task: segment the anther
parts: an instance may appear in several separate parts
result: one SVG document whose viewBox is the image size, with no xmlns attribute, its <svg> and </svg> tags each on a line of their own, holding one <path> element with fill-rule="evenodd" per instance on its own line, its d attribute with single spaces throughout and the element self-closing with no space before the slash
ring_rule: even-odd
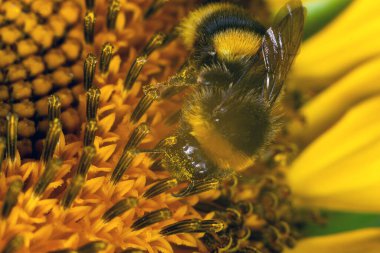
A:
<svg viewBox="0 0 380 253">
<path fill-rule="evenodd" d="M 95 134 L 98 128 L 97 121 L 95 120 L 91 120 L 87 122 L 85 126 L 84 139 L 84 146 L 89 146 L 93 145 L 95 137 Z"/>
<path fill-rule="evenodd" d="M 24 242 L 24 237 L 20 235 L 16 235 L 12 237 L 5 246 L 2 252 L 3 253 L 14 253 L 18 251 L 22 246 L 23 248 Z"/>
<path fill-rule="evenodd" d="M 86 113 L 87 121 L 94 120 L 96 120 L 97 112 L 99 104 L 100 94 L 100 89 L 96 87 L 92 87 L 90 88 L 89 88 L 86 94 L 86 104 L 87 108 L 86 109 Z"/>
<path fill-rule="evenodd" d="M 107 243 L 106 243 L 102 241 L 95 241 L 91 242 L 82 246 L 79 248 L 77 250 L 78 253 L 94 253 L 98 252 L 107 248 Z"/>
<path fill-rule="evenodd" d="M 83 69 L 84 77 L 84 84 L 85 90 L 89 90 L 93 85 L 93 80 L 95 73 L 97 61 L 96 56 L 91 53 L 89 53 L 86 58 L 84 62 L 84 71 Z"/>
<path fill-rule="evenodd" d="M 124 149 L 125 150 L 133 148 L 136 148 L 141 142 L 149 132 L 150 130 L 147 124 L 146 123 L 142 123 L 137 127 L 135 128 L 130 137 Z"/>
<path fill-rule="evenodd" d="M 133 63 L 127 74 L 126 78 L 124 82 L 124 89 L 126 90 L 130 90 L 135 82 L 143 67 L 147 61 L 147 57 L 146 55 L 142 55 L 144 56 L 137 57 Z"/>
<path fill-rule="evenodd" d="M 84 184 L 85 180 L 85 179 L 82 175 L 78 174 L 73 178 L 73 180 L 65 193 L 65 194 L 62 200 L 61 205 L 66 209 L 70 207 L 82 188 Z"/>
<path fill-rule="evenodd" d="M 158 32 L 157 34 L 156 32 L 146 45 L 142 51 L 142 55 L 146 55 L 149 56 L 152 52 L 160 47 L 165 43 L 166 39 L 166 34 L 162 33 L 163 32 Z"/>
<path fill-rule="evenodd" d="M 61 108 L 61 103 L 59 97 L 55 95 L 50 95 L 48 99 L 48 117 L 49 121 L 53 121 L 54 119 L 58 119 L 60 118 Z"/>
<path fill-rule="evenodd" d="M 89 10 L 93 10 L 95 5 L 95 0 L 87 0 L 85 1 L 86 3 L 86 9 Z"/>
<path fill-rule="evenodd" d="M 108 6 L 107 19 L 107 27 L 109 30 L 113 30 L 115 28 L 116 20 L 118 14 L 120 9 L 120 1 L 118 0 L 111 0 Z"/>
<path fill-rule="evenodd" d="M 149 7 L 144 14 L 144 18 L 146 19 L 148 18 L 159 10 L 165 3 L 169 1 L 170 0 L 155 0 Z"/>
<path fill-rule="evenodd" d="M 175 197 L 186 197 L 201 193 L 207 191 L 215 189 L 219 186 L 219 181 L 215 180 L 208 180 L 210 181 L 206 181 L 194 182 L 190 183 L 189 186 L 182 190 L 177 193 L 176 193 L 171 194 Z"/>
<path fill-rule="evenodd" d="M 59 140 L 59 136 L 61 132 L 61 124 L 59 120 L 60 119 L 55 118 L 51 123 L 50 121 L 49 127 L 46 138 L 45 137 L 43 148 L 41 155 L 41 162 L 45 165 L 48 163 L 53 156 L 54 152 Z"/>
<path fill-rule="evenodd" d="M 173 216 L 172 215 L 171 211 L 167 208 L 163 208 L 146 214 L 145 215 L 134 222 L 131 227 L 134 230 L 139 230 L 146 227 L 159 222 L 169 219 Z"/>
<path fill-rule="evenodd" d="M 143 197 L 148 199 L 151 198 L 152 198 L 164 192 L 169 190 L 178 185 L 178 181 L 176 179 L 172 179 L 168 178 L 170 179 L 165 179 L 157 183 L 150 188 L 144 193 Z"/>
<path fill-rule="evenodd" d="M 10 113 L 6 116 L 7 122 L 7 128 L 6 143 L 7 157 L 12 163 L 15 159 L 17 146 L 17 133 L 18 121 L 18 117 L 16 114 Z"/>
<path fill-rule="evenodd" d="M 87 11 L 87 12 L 84 19 L 84 34 L 85 40 L 87 44 L 92 44 L 94 40 L 94 36 L 95 22 L 96 20 L 95 15 L 93 11 Z"/>
<path fill-rule="evenodd" d="M 85 178 L 90 167 L 92 160 L 96 153 L 96 151 L 94 147 L 92 146 L 86 146 L 83 148 L 83 152 L 78 165 L 77 173 Z"/>
<path fill-rule="evenodd" d="M 153 102 L 154 101 L 158 99 L 159 95 L 157 90 L 155 89 L 151 89 L 142 97 L 136 107 L 132 113 L 131 117 L 131 121 L 134 123 L 138 122 L 138 121 L 144 114 L 148 109 Z"/>
<path fill-rule="evenodd" d="M 1 214 L 3 218 L 7 218 L 10 214 L 13 208 L 17 203 L 18 198 L 19 194 L 21 191 L 23 186 L 23 182 L 19 179 L 13 180 L 10 184 L 6 194 L 5 197 L 2 209 Z"/>
<path fill-rule="evenodd" d="M 116 217 L 121 215 L 130 209 L 136 207 L 138 202 L 136 198 L 130 197 L 128 197 L 118 202 L 105 212 L 105 213 L 102 218 L 105 221 L 103 222 L 108 222 L 115 218 Z"/>
<path fill-rule="evenodd" d="M 169 225 L 163 228 L 160 232 L 162 235 L 167 236 L 180 233 L 190 233 L 209 232 L 207 233 L 214 232 L 219 232 L 224 229 L 225 225 L 223 222 L 216 220 L 209 220 L 193 219 L 189 219 L 187 220 L 179 221 L 179 222 Z"/>
<path fill-rule="evenodd" d="M 111 176 L 111 182 L 115 185 L 119 182 L 125 172 L 129 167 L 136 154 L 136 151 L 134 150 L 124 150 L 124 151 L 117 164 Z"/>
<path fill-rule="evenodd" d="M 53 180 L 62 163 L 62 161 L 58 159 L 52 159 L 47 165 L 42 175 L 39 179 L 33 190 L 35 196 L 39 197 L 40 196 L 41 196 L 46 189 L 47 187 Z"/>
<path fill-rule="evenodd" d="M 110 43 L 108 42 L 104 44 L 101 51 L 100 61 L 99 68 L 102 74 L 109 72 L 108 71 L 110 63 L 113 53 L 113 45 Z"/>
</svg>

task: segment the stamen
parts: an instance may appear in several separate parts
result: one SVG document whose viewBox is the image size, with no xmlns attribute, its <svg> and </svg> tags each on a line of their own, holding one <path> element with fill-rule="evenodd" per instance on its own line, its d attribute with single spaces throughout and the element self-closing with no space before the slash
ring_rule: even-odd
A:
<svg viewBox="0 0 380 253">
<path fill-rule="evenodd" d="M 91 242 L 82 246 L 79 248 L 77 250 L 78 253 L 94 253 L 98 252 L 107 248 L 107 243 L 106 243 L 102 241 L 95 241 Z"/>
<path fill-rule="evenodd" d="M 18 117 L 16 114 L 10 113 L 7 116 L 7 135 L 6 142 L 7 150 L 7 154 L 8 160 L 9 158 L 12 163 L 15 159 L 17 146 L 17 133 L 18 121 Z"/>
<path fill-rule="evenodd" d="M 145 215 L 134 222 L 131 227 L 134 230 L 139 230 L 146 227 L 159 222 L 169 219 L 173 216 L 172 215 L 171 211 L 167 208 L 163 208 L 146 214 Z"/>
<path fill-rule="evenodd" d="M 69 249 L 61 249 L 63 250 L 49 251 L 49 253 L 78 253 L 78 252 L 77 250 Z"/>
<path fill-rule="evenodd" d="M 91 53 L 89 53 L 86 58 L 84 62 L 84 71 L 83 69 L 84 77 L 84 84 L 85 90 L 89 90 L 93 85 L 93 80 L 95 73 L 97 61 L 96 56 Z"/>
<path fill-rule="evenodd" d="M 154 101 L 158 99 L 159 95 L 158 90 L 154 89 L 150 89 L 140 100 L 138 104 L 132 113 L 131 117 L 131 121 L 134 123 L 138 122 L 138 121 L 144 114 L 148 109 L 153 102 Z"/>
<path fill-rule="evenodd" d="M 146 55 L 148 56 L 155 50 L 160 47 L 165 43 L 166 39 L 166 34 L 162 33 L 163 32 L 158 32 L 157 34 L 156 32 L 146 45 L 142 51 L 142 55 Z"/>
<path fill-rule="evenodd" d="M 7 218 L 10 214 L 13 208 L 17 203 L 18 196 L 21 191 L 23 186 L 23 182 L 19 179 L 17 179 L 11 182 L 6 194 L 3 205 L 1 214 L 3 218 Z"/>
<path fill-rule="evenodd" d="M 97 121 L 95 120 L 91 120 L 86 123 L 84 137 L 84 146 L 92 146 L 94 142 L 96 132 L 98 128 Z"/>
<path fill-rule="evenodd" d="M 138 201 L 137 199 L 132 197 L 128 197 L 118 202 L 105 212 L 105 213 L 102 218 L 105 222 L 109 222 L 110 221 L 114 218 L 121 215 L 130 209 L 135 207 L 138 203 Z"/>
<path fill-rule="evenodd" d="M 163 228 L 160 232 L 162 235 L 167 236 L 180 233 L 192 233 L 209 232 L 207 233 L 215 232 L 219 232 L 224 229 L 225 225 L 224 223 L 218 220 L 209 220 L 193 219 L 189 219 L 187 220 L 179 221 L 179 222 L 169 225 Z"/>
<path fill-rule="evenodd" d="M 0 174 L 2 171 L 2 164 L 4 157 L 6 146 L 6 142 L 4 138 L 0 137 Z"/>
<path fill-rule="evenodd" d="M 137 127 L 135 128 L 130 137 L 124 149 L 125 150 L 133 148 L 136 148 L 150 131 L 150 130 L 147 124 L 146 123 L 142 123 Z"/>
<path fill-rule="evenodd" d="M 186 197 L 201 193 L 207 191 L 214 189 L 216 189 L 219 185 L 219 181 L 217 180 L 211 180 L 209 181 L 193 182 L 189 184 L 189 186 L 177 193 L 175 193 L 171 194 L 175 197 Z"/>
<path fill-rule="evenodd" d="M 61 108 L 61 103 L 59 97 L 55 95 L 50 95 L 48 99 L 48 117 L 49 121 L 53 121 L 54 119 L 58 119 L 60 118 Z"/>
<path fill-rule="evenodd" d="M 151 198 L 152 198 L 168 190 L 169 190 L 178 185 L 178 181 L 176 179 L 172 179 L 168 178 L 170 179 L 165 179 L 157 183 L 150 188 L 144 193 L 143 197 L 148 199 Z"/>
<path fill-rule="evenodd" d="M 95 0 L 87 0 L 85 1 L 86 3 L 86 9 L 89 10 L 93 10 L 95 5 Z"/>
<path fill-rule="evenodd" d="M 96 20 L 95 15 L 93 11 L 87 11 L 87 12 L 84 19 L 84 34 L 85 40 L 87 44 L 92 44 L 94 40 L 94 36 L 95 22 Z"/>
<path fill-rule="evenodd" d="M 276 209 L 279 203 L 279 200 L 275 193 L 271 192 L 265 192 L 260 198 L 260 204 L 267 210 L 271 210 Z"/>
<path fill-rule="evenodd" d="M 170 0 L 155 0 L 149 7 L 145 13 L 144 16 L 145 20 L 146 19 L 148 18 L 159 10 L 165 3 L 169 1 Z"/>
<path fill-rule="evenodd" d="M 3 253 L 14 253 L 18 251 L 22 246 L 23 248 L 24 242 L 24 237 L 20 235 L 16 235 L 12 237 L 5 246 L 2 252 Z"/>
<path fill-rule="evenodd" d="M 46 189 L 48 185 L 52 182 L 55 177 L 56 173 L 61 166 L 62 162 L 61 160 L 57 159 L 52 159 L 47 165 L 42 175 L 39 179 L 33 190 L 35 196 L 41 196 Z"/>
<path fill-rule="evenodd" d="M 103 74 L 108 72 L 109 66 L 113 53 L 113 45 L 110 43 L 108 42 L 104 44 L 101 51 L 100 62 L 99 68 L 101 72 Z"/>
<path fill-rule="evenodd" d="M 79 174 L 85 178 L 90 167 L 92 160 L 96 153 L 96 151 L 94 147 L 92 146 L 86 146 L 83 148 L 83 152 L 80 160 L 79 163 L 77 171 L 77 175 Z"/>
<path fill-rule="evenodd" d="M 62 200 L 61 204 L 65 209 L 69 208 L 72 204 L 74 200 L 79 193 L 83 186 L 84 185 L 85 179 L 82 175 L 78 174 L 73 178 L 73 180 L 65 193 L 65 194 Z"/>
<path fill-rule="evenodd" d="M 107 27 L 109 30 L 113 30 L 115 27 L 116 20 L 118 13 L 120 9 L 120 1 L 118 0 L 112 0 L 108 6 L 107 19 Z"/>
<path fill-rule="evenodd" d="M 135 82 L 143 67 L 147 61 L 147 57 L 146 55 L 142 55 L 144 56 L 137 57 L 133 63 L 127 74 L 124 84 L 124 90 L 130 90 Z"/>
<path fill-rule="evenodd" d="M 46 138 L 45 139 L 41 156 L 41 162 L 45 165 L 48 163 L 53 156 L 54 152 L 59 140 L 59 136 L 61 132 L 61 124 L 59 120 L 60 119 L 55 118 L 51 123 L 50 121 L 49 127 Z"/>
<path fill-rule="evenodd" d="M 96 120 L 97 112 L 99 104 L 100 96 L 100 89 L 96 87 L 92 87 L 90 88 L 89 88 L 86 94 L 86 106 L 87 104 L 86 113 L 87 121 Z"/>
<path fill-rule="evenodd" d="M 115 185 L 119 182 L 125 172 L 129 167 L 136 154 L 136 151 L 134 150 L 124 150 L 124 151 L 117 164 L 111 176 L 111 182 Z"/>
</svg>

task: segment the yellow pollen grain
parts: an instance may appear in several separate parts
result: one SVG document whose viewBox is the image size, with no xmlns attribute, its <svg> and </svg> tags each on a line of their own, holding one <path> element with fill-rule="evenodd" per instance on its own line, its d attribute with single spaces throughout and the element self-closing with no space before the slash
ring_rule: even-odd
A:
<svg viewBox="0 0 380 253">
<path fill-rule="evenodd" d="M 223 60 L 231 61 L 235 61 L 248 56 L 248 57 L 253 55 L 257 52 L 261 45 L 261 37 L 253 32 L 251 31 L 246 31 L 235 29 L 228 29 L 230 30 L 223 31 L 215 35 L 213 38 L 214 47 L 216 51 L 219 58 Z"/>
</svg>

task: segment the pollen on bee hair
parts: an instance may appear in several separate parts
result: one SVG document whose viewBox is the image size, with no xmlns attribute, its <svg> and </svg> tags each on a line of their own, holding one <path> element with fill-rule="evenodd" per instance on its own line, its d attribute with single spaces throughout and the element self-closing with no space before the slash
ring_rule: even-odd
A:
<svg viewBox="0 0 380 253">
<path fill-rule="evenodd" d="M 146 214 L 145 215 L 134 222 L 131 227 L 134 230 L 139 230 L 156 223 L 169 219 L 173 216 L 172 215 L 171 211 L 167 208 L 163 208 Z"/>
<path fill-rule="evenodd" d="M 108 29 L 111 30 L 115 29 L 116 19 L 118 14 L 120 10 L 120 1 L 118 0 L 111 0 L 108 5 L 107 20 L 106 24 Z"/>
<path fill-rule="evenodd" d="M 132 197 L 128 197 L 126 198 L 121 200 L 114 204 L 111 208 L 106 211 L 102 217 L 102 220 L 103 218 L 104 222 L 108 222 L 115 218 L 116 217 L 121 215 L 130 209 L 135 207 L 138 203 L 138 201 L 136 198 Z"/>
<path fill-rule="evenodd" d="M 100 62 L 99 67 L 100 71 L 104 74 L 108 72 L 109 67 L 113 52 L 113 45 L 110 43 L 108 42 L 104 44 L 101 50 Z"/>
<path fill-rule="evenodd" d="M 84 67 L 83 71 L 84 77 L 84 84 L 85 90 L 89 90 L 93 85 L 93 80 L 95 73 L 97 61 L 96 56 L 91 53 L 89 53 L 86 58 L 84 62 Z"/>
<path fill-rule="evenodd" d="M 21 191 L 23 186 L 23 182 L 19 179 L 16 179 L 10 183 L 9 187 L 5 196 L 4 202 L 2 207 L 1 214 L 3 218 L 7 218 L 10 214 L 13 208 L 17 203 L 17 200 L 19 195 Z"/>
</svg>

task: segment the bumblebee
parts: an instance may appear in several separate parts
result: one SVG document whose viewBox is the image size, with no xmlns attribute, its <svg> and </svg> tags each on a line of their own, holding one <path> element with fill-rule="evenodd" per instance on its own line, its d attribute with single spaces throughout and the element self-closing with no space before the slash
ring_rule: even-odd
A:
<svg viewBox="0 0 380 253">
<path fill-rule="evenodd" d="M 192 50 L 189 60 L 179 73 L 159 85 L 166 88 L 181 87 L 190 87 L 194 90 L 187 97 L 181 112 L 179 127 L 175 134 L 164 141 L 161 150 L 163 154 L 162 163 L 178 181 L 190 182 L 186 192 L 190 192 L 211 182 L 220 181 L 252 165 L 255 157 L 274 137 L 279 121 L 275 113 L 282 87 L 301 42 L 304 22 L 305 10 L 300 1 L 290 1 L 278 13 L 272 26 L 267 29 L 252 17 L 249 13 L 240 7 L 229 3 L 216 3 L 208 4 L 196 10 L 183 20 L 178 29 L 179 36 L 183 39 L 185 45 Z"/>
</svg>

